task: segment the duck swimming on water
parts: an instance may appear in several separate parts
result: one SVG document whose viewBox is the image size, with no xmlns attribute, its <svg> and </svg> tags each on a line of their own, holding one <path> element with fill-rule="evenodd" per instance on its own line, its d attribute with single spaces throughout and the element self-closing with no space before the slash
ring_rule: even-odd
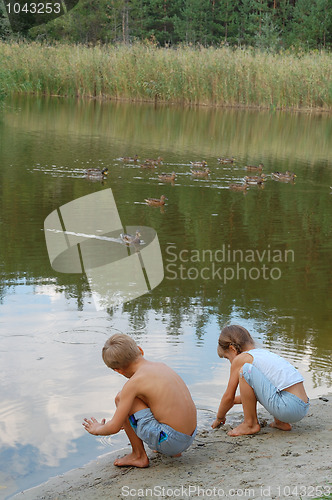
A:
<svg viewBox="0 0 332 500">
<path fill-rule="evenodd" d="M 138 155 L 133 156 L 135 157 L 121 157 L 120 160 L 124 162 L 137 162 L 138 159 Z"/>
<path fill-rule="evenodd" d="M 120 236 L 120 237 L 124 243 L 129 244 L 140 244 L 141 240 L 140 239 L 141 235 L 139 231 L 137 229 L 135 236 L 128 234 L 121 233 Z"/>
<path fill-rule="evenodd" d="M 85 171 L 86 176 L 96 178 L 105 178 L 108 174 L 108 168 L 106 167 L 102 169 L 95 168 L 91 168 Z"/>
<path fill-rule="evenodd" d="M 202 161 L 190 162 L 191 167 L 203 167 L 207 166 L 207 162 L 204 160 Z"/>
<path fill-rule="evenodd" d="M 246 191 L 248 189 L 248 185 L 246 184 L 230 184 L 229 187 L 229 189 L 236 191 Z"/>
<path fill-rule="evenodd" d="M 262 171 L 264 167 L 265 166 L 261 163 L 257 166 L 250 165 L 246 166 L 245 165 L 246 170 L 251 171 Z"/>
<path fill-rule="evenodd" d="M 210 173 L 210 169 L 208 168 L 203 169 L 205 170 L 191 170 L 192 175 L 195 177 L 207 177 Z"/>
<path fill-rule="evenodd" d="M 289 171 L 284 172 L 286 173 L 278 172 L 279 171 L 271 173 L 271 177 L 277 180 L 284 181 L 294 181 L 296 177 L 296 174 Z"/>
<path fill-rule="evenodd" d="M 163 173 L 159 175 L 158 176 L 159 179 L 163 181 L 174 181 L 176 177 L 176 173 L 174 172 L 171 174 Z"/>
<path fill-rule="evenodd" d="M 161 195 L 160 199 L 153 198 L 149 198 L 145 199 L 145 201 L 148 205 L 153 206 L 161 206 L 165 205 L 165 200 L 167 200 L 168 199 L 164 196 L 166 195 Z"/>
</svg>

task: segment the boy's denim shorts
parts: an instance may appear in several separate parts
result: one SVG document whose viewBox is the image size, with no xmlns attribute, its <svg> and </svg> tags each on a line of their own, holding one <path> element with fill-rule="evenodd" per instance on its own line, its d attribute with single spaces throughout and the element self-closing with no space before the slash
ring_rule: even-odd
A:
<svg viewBox="0 0 332 500">
<path fill-rule="evenodd" d="M 183 452 L 191 445 L 195 437 L 197 431 L 197 427 L 191 436 L 178 432 L 166 424 L 159 423 L 155 418 L 149 407 L 136 412 L 129 417 L 130 424 L 138 437 L 152 449 L 160 452 L 166 455 L 173 456 Z"/>
<path fill-rule="evenodd" d="M 298 422 L 305 417 L 309 409 L 309 398 L 307 404 L 295 395 L 284 390 L 278 390 L 265 376 L 257 367 L 249 363 L 245 363 L 242 369 L 244 378 L 253 389 L 257 399 L 274 417 L 283 422 L 288 423 Z"/>
</svg>

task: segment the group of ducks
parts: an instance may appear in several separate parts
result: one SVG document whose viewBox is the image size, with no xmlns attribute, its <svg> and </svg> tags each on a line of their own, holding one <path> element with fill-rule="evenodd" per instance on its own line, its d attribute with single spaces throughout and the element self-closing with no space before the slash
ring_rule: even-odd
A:
<svg viewBox="0 0 332 500">
<path fill-rule="evenodd" d="M 264 166 L 261 162 L 258 166 L 254 165 L 248 165 L 244 168 L 249 172 L 259 172 L 259 175 L 253 175 L 245 176 L 242 184 L 238 183 L 231 183 L 229 186 L 230 189 L 236 191 L 246 191 L 250 186 L 254 185 L 258 186 L 262 186 L 267 178 L 266 174 L 262 173 Z M 289 171 L 283 172 L 276 171 L 276 172 L 271 173 L 271 177 L 276 180 L 286 182 L 293 182 L 297 175 Z M 222 157 L 218 159 L 219 163 L 224 164 L 234 164 L 236 158 L 226 158 Z"/>
<path fill-rule="evenodd" d="M 262 186 L 267 178 L 266 174 L 262 173 L 264 166 L 262 162 L 258 166 L 250 165 L 244 167 L 249 172 L 256 172 L 260 175 L 253 175 L 245 176 L 242 184 L 231 183 L 229 186 L 230 189 L 236 191 L 246 191 L 249 186 L 255 185 Z M 211 171 L 207 166 L 207 161 L 200 161 L 190 162 L 191 173 L 194 178 L 204 178 L 208 177 Z M 94 168 L 86 170 L 85 175 L 89 178 L 102 180 L 106 178 L 108 174 L 108 167 L 102 169 Z M 283 172 L 276 171 L 271 173 L 271 177 L 276 180 L 286 182 L 293 182 L 297 175 L 289 171 Z M 127 245 L 137 245 L 141 244 L 141 235 L 137 229 L 136 235 L 124 234 L 120 234 L 121 241 Z M 164 159 L 160 156 L 156 159 L 147 159 L 139 166 L 145 169 L 153 169 L 159 166 Z M 144 200 L 147 205 L 154 206 L 164 206 L 167 199 L 164 194 L 159 198 L 147 198 Z M 157 176 L 163 182 L 174 182 L 177 174 L 173 171 L 172 173 L 162 173 Z M 137 154 L 133 157 L 123 157 L 119 159 L 126 163 L 137 163 L 139 159 Z M 220 157 L 217 161 L 222 164 L 234 164 L 235 158 L 228 158 Z"/>
<path fill-rule="evenodd" d="M 102 169 L 94 168 L 87 169 L 85 172 L 86 178 L 93 180 L 103 180 L 107 177 L 108 173 L 108 168 L 106 167 Z M 156 168 L 163 160 L 160 156 L 156 159 L 146 159 L 144 163 L 141 166 L 141 168 Z M 166 198 L 163 194 L 159 199 L 153 198 L 148 198 L 144 200 L 148 205 L 153 206 L 161 206 L 165 205 Z M 137 233 L 135 237 L 128 235 L 121 235 L 121 237 L 125 242 L 130 243 L 139 243 L 139 236 Z M 175 171 L 171 174 L 161 174 L 158 176 L 160 180 L 167 181 L 174 181 L 176 177 Z M 138 154 L 133 157 L 121 157 L 120 160 L 127 163 L 136 163 L 138 160 Z M 127 236 L 128 241 L 124 240 Z"/>
<path fill-rule="evenodd" d="M 258 186 L 262 186 L 266 180 L 268 176 L 263 173 L 259 175 L 253 176 L 245 176 L 243 184 L 229 184 L 229 188 L 233 190 L 246 191 L 248 187 L 254 185 Z M 283 172 L 278 171 L 271 173 L 271 178 L 283 182 L 294 182 L 297 175 L 289 171 Z M 253 170 L 259 167 L 250 166 L 246 166 L 246 169 L 250 171 L 255 171 Z M 262 164 L 259 165 L 262 166 Z"/>
<path fill-rule="evenodd" d="M 249 187 L 255 185 L 261 187 L 267 178 L 266 174 L 262 173 L 264 166 L 262 162 L 258 166 L 250 165 L 244 167 L 249 172 L 256 172 L 260 175 L 251 175 L 245 176 L 242 183 L 231 183 L 229 186 L 230 189 L 236 191 L 246 191 Z M 207 166 L 207 161 L 200 161 L 190 162 L 191 172 L 192 176 L 196 178 L 204 178 L 208 177 L 211 171 Z M 271 173 L 271 177 L 276 180 L 284 182 L 293 182 L 297 178 L 295 174 L 289 171 L 283 172 L 276 171 Z M 108 174 L 108 167 L 101 169 L 95 168 L 87 169 L 85 173 L 88 178 L 95 179 L 105 179 Z M 139 167 L 146 169 L 153 169 L 159 166 L 164 159 L 160 156 L 156 159 L 146 159 Z M 164 206 L 167 199 L 164 194 L 159 198 L 145 198 L 145 203 L 151 206 Z M 157 176 L 162 182 L 174 182 L 177 174 L 173 171 L 172 173 L 162 173 Z M 121 157 L 120 160 L 126 163 L 137 163 L 139 160 L 138 154 L 133 157 Z M 234 164 L 235 158 L 230 158 L 220 157 L 217 161 L 222 164 Z"/>
<path fill-rule="evenodd" d="M 238 183 L 231 183 L 229 186 L 230 189 L 237 191 L 246 191 L 249 186 L 255 185 L 262 186 L 267 178 L 266 174 L 262 173 L 264 166 L 262 162 L 258 166 L 254 165 L 249 165 L 245 166 L 245 169 L 250 172 L 260 172 L 260 175 L 253 175 L 245 176 L 242 184 Z M 286 172 L 281 172 L 277 171 L 271 173 L 271 177 L 276 180 L 284 182 L 292 182 L 296 179 L 296 174 L 287 170 Z M 219 158 L 218 161 L 223 164 L 233 164 L 235 160 L 234 158 Z"/>
</svg>

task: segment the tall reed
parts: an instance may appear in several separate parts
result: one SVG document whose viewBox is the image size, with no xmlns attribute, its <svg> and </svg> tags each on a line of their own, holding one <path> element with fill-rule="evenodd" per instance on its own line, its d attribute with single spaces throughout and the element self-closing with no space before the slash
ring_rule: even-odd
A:
<svg viewBox="0 0 332 500">
<path fill-rule="evenodd" d="M 29 43 L 0 43 L 0 84 L 4 90 L 52 95 L 129 99 L 141 101 L 161 101 L 174 103 L 292 109 L 332 109 L 331 54 L 327 52 L 305 53 L 299 55 L 288 53 L 275 54 L 247 49 L 180 47 L 176 49 L 157 48 L 151 45 L 137 44 L 130 46 L 93 46 L 62 44 L 51 46 L 35 42 Z"/>
</svg>

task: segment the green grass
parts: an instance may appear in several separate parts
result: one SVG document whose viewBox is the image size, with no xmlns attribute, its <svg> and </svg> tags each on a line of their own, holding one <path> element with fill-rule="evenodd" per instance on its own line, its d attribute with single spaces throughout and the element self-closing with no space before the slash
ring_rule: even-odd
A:
<svg viewBox="0 0 332 500">
<path fill-rule="evenodd" d="M 324 494 L 321 496 L 313 498 L 313 500 L 331 500 L 332 498 L 332 485 L 330 484 L 326 485 L 325 486 L 325 492 L 328 491 L 328 494 Z M 324 487 L 322 487 L 321 490 L 324 490 Z"/>
<path fill-rule="evenodd" d="M 332 80 L 331 76 L 332 56 L 329 52 L 304 53 L 299 55 L 288 53 L 275 54 L 255 51 L 251 49 L 209 48 L 198 49 L 187 47 L 172 49 L 157 48 L 150 45 L 138 44 L 131 46 L 93 46 L 62 44 L 51 46 L 35 42 L 30 43 L 0 42 L 0 84 L 3 92 L 26 92 L 38 94 L 119 99 L 128 99 L 138 101 L 158 101 L 182 104 L 251 107 L 279 109 L 319 109 L 331 111 L 332 107 Z"/>
</svg>

